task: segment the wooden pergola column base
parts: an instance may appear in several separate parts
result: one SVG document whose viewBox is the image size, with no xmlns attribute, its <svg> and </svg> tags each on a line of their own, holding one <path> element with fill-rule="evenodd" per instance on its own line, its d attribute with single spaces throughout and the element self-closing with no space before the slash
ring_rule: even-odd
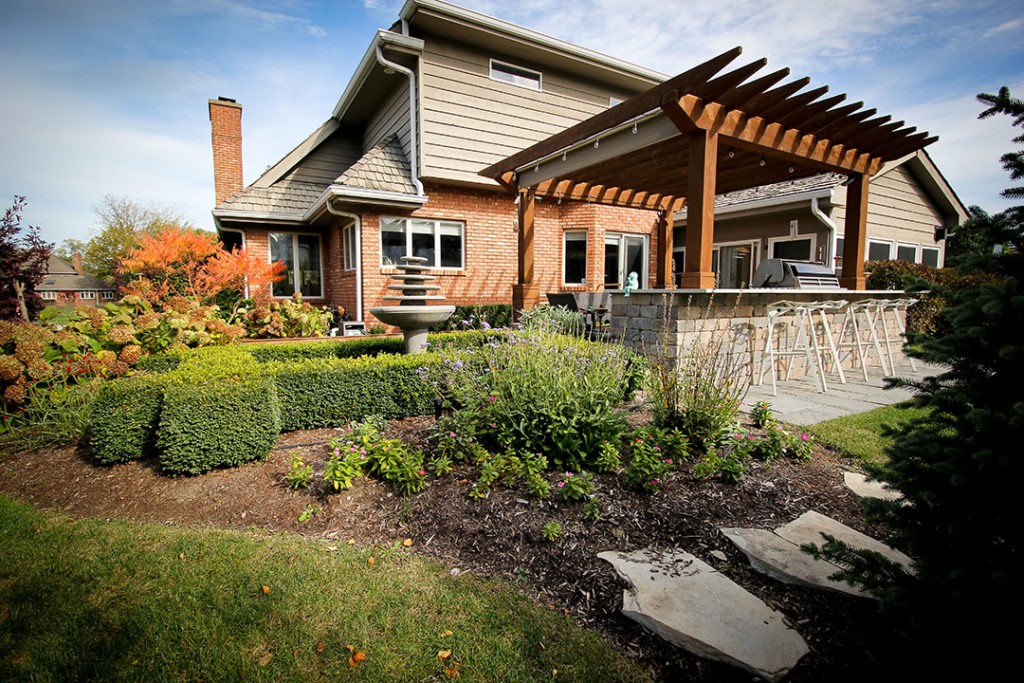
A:
<svg viewBox="0 0 1024 683">
<path fill-rule="evenodd" d="M 715 286 L 715 275 L 713 271 L 705 272 L 686 272 L 679 274 L 679 286 L 683 289 L 713 289 Z"/>
<path fill-rule="evenodd" d="M 513 317 L 518 320 L 519 311 L 526 310 L 538 305 L 540 302 L 539 286 L 532 284 L 512 284 L 512 295 Z"/>
</svg>

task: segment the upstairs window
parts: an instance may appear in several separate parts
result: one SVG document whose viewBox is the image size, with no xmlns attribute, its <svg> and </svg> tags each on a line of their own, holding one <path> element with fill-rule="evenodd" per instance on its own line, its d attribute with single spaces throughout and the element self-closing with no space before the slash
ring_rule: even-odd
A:
<svg viewBox="0 0 1024 683">
<path fill-rule="evenodd" d="M 542 77 L 541 73 L 528 69 L 493 60 L 490 61 L 490 77 L 491 79 L 538 91 L 542 89 Z"/>
</svg>

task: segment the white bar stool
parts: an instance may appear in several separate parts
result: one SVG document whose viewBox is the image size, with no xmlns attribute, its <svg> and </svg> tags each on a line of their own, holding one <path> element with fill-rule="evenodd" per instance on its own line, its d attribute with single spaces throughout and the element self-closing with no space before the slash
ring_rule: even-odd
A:
<svg viewBox="0 0 1024 683">
<path fill-rule="evenodd" d="M 886 350 L 889 362 L 890 374 L 895 376 L 895 362 L 892 348 L 893 342 L 898 342 L 902 348 L 906 341 L 906 326 L 904 320 L 909 306 L 916 302 L 914 298 L 901 298 L 884 301 L 880 311 L 880 315 Z M 895 325 L 895 331 L 899 334 L 895 337 L 890 336 L 886 313 L 890 313 Z M 913 372 L 917 371 L 916 362 L 912 357 L 906 356 Z"/>
<path fill-rule="evenodd" d="M 875 350 L 883 375 L 891 375 L 891 365 L 887 368 L 882 348 L 882 340 L 878 337 L 876 324 L 882 313 L 887 302 L 880 299 L 868 299 L 854 302 L 847 305 L 840 332 L 838 344 L 839 349 L 850 348 L 849 356 L 856 352 L 865 382 L 869 381 L 867 366 L 870 350 Z M 851 335 L 851 339 L 847 341 L 847 334 Z"/>
<path fill-rule="evenodd" d="M 806 302 L 780 301 L 769 305 L 767 311 L 768 320 L 766 341 L 762 354 L 762 362 L 757 384 L 763 384 L 764 374 L 770 368 L 772 381 L 773 395 L 777 395 L 776 363 L 780 358 L 803 356 L 807 363 L 808 371 L 814 375 L 823 392 L 828 392 L 822 346 L 819 342 L 819 334 L 828 349 L 833 367 L 838 373 L 842 383 L 847 382 L 839 361 L 838 352 L 828 320 L 828 313 L 836 311 L 846 305 L 846 301 Z M 788 323 L 788 316 L 796 326 L 796 338 L 791 349 L 776 348 L 776 331 Z M 792 368 L 792 361 L 787 366 L 785 380 L 789 379 Z M 814 314 L 819 314 L 820 323 L 816 324 Z"/>
</svg>

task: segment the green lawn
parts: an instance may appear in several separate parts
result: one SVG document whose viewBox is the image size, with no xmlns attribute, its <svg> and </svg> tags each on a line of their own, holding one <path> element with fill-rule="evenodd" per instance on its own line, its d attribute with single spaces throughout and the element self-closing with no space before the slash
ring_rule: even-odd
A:
<svg viewBox="0 0 1024 683">
<path fill-rule="evenodd" d="M 842 453 L 849 455 L 867 463 L 879 464 L 886 460 L 885 449 L 892 439 L 883 435 L 883 426 L 894 427 L 924 414 L 926 409 L 914 408 L 907 403 L 901 403 L 876 409 L 868 412 L 821 422 L 805 428 L 822 443 Z"/>
<path fill-rule="evenodd" d="M 536 605 L 502 584 L 463 573 L 454 579 L 442 564 L 422 559 L 400 546 L 382 550 L 304 540 L 298 537 L 75 519 L 35 510 L 0 495 L 0 680 L 69 680 L 303 680 L 417 681 L 446 679 L 445 668 L 457 660 L 462 680 L 532 681 L 557 679 L 593 681 L 645 680 L 644 672 L 588 631 L 576 627 L 560 613 Z M 351 667 L 349 645 L 365 654 L 365 660 Z M 447 650 L 452 654 L 442 662 L 437 653 Z"/>
</svg>

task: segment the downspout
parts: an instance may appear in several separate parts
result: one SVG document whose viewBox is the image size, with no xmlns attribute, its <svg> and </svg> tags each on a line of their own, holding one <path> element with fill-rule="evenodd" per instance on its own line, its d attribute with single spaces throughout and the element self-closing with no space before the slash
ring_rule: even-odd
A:
<svg viewBox="0 0 1024 683">
<path fill-rule="evenodd" d="M 352 219 L 354 226 L 355 256 L 356 300 L 356 314 L 355 319 L 359 321 L 363 320 L 362 280 L 361 237 L 361 219 L 360 215 L 354 213 L 336 209 L 332 204 L 331 197 L 327 197 L 325 205 L 329 213 L 333 215 Z"/>
<path fill-rule="evenodd" d="M 837 228 L 836 224 L 832 221 L 830 217 L 821 210 L 818 204 L 818 197 L 811 197 L 811 212 L 819 221 L 825 225 L 830 234 L 830 238 L 828 242 L 831 252 L 831 258 L 833 261 L 833 269 L 835 265 L 836 250 Z M 831 200 L 831 190 L 829 197 Z"/>
<path fill-rule="evenodd" d="M 413 71 L 401 65 L 384 58 L 381 45 L 377 45 L 376 50 L 377 61 L 386 68 L 392 69 L 407 76 L 409 80 L 410 143 L 410 169 L 411 180 L 420 196 L 424 196 L 424 188 L 418 177 L 418 161 L 416 91 L 416 84 L 415 75 Z"/>
</svg>

